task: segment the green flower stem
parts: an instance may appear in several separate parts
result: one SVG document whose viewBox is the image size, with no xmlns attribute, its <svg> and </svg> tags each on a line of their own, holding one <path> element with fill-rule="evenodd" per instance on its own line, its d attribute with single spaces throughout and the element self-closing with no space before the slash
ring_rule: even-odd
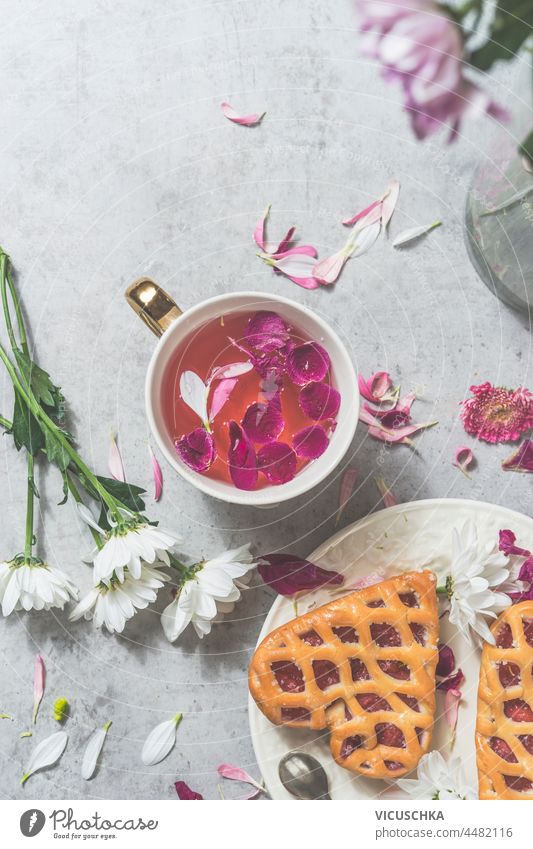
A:
<svg viewBox="0 0 533 849">
<path fill-rule="evenodd" d="M 36 400 L 31 389 L 23 386 L 16 371 L 3 346 L 0 343 L 0 358 L 4 363 L 16 391 L 29 409 L 45 426 L 77 467 L 90 482 L 111 512 L 117 522 L 122 522 L 122 517 L 118 508 L 119 502 L 112 496 L 106 490 L 87 466 L 60 428 L 50 418 Z"/>
<path fill-rule="evenodd" d="M 27 502 L 26 517 L 25 538 L 24 555 L 27 562 L 31 562 L 34 538 L 33 530 L 34 520 L 34 460 L 32 455 L 28 452 L 27 459 Z"/>
<path fill-rule="evenodd" d="M 20 340 L 20 346 L 24 353 L 28 353 L 27 335 L 19 299 L 14 285 L 9 272 L 9 257 L 0 246 L 0 287 L 3 310 L 10 344 L 13 350 L 18 348 L 11 319 L 7 294 L 7 289 L 9 289 L 15 313 Z"/>
<path fill-rule="evenodd" d="M 170 564 L 172 568 L 176 569 L 179 573 L 181 577 L 192 577 L 192 574 L 194 574 L 194 567 L 188 567 L 177 559 L 175 555 L 170 552 L 168 552 Z"/>
<path fill-rule="evenodd" d="M 0 415 L 0 426 L 7 430 L 11 430 L 12 426 L 12 422 Z"/>
<path fill-rule="evenodd" d="M 79 492 L 67 470 L 65 474 L 65 479 L 69 490 L 77 504 L 82 504 L 83 501 Z M 88 527 L 98 549 L 103 548 L 103 542 L 101 536 L 96 529 L 89 525 Z"/>
<path fill-rule="evenodd" d="M 436 587 L 436 593 L 440 595 L 446 595 L 448 594 L 448 590 L 446 586 Z"/>
</svg>

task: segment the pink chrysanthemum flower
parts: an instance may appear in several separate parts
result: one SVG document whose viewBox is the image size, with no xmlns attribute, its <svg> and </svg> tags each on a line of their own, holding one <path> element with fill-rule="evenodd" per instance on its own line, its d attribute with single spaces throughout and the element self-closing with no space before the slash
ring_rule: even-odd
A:
<svg viewBox="0 0 533 849">
<path fill-rule="evenodd" d="M 524 387 L 512 390 L 501 387 L 494 387 L 489 381 L 477 386 L 471 386 L 470 390 L 474 397 L 461 402 L 463 407 L 461 415 L 466 432 L 482 440 L 490 443 L 511 442 L 518 440 L 523 433 L 533 427 L 533 395 Z"/>
</svg>

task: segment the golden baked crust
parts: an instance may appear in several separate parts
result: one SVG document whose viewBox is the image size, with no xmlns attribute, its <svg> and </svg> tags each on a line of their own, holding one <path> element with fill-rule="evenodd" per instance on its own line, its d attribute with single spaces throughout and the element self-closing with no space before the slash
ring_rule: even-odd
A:
<svg viewBox="0 0 533 849">
<path fill-rule="evenodd" d="M 506 609 L 490 628 L 496 639 L 496 645 L 484 644 L 480 671 L 476 736 L 476 748 L 480 799 L 533 800 L 533 601 L 525 601 Z"/>
<path fill-rule="evenodd" d="M 272 632 L 263 640 L 252 658 L 249 673 L 249 689 L 260 709 L 273 723 L 313 729 L 331 728 L 330 744 L 333 756 L 341 766 L 373 778 L 397 778 L 412 770 L 429 747 L 435 712 L 435 670 L 438 658 L 438 609 L 433 572 L 406 573 L 338 599 L 297 618 Z"/>
</svg>

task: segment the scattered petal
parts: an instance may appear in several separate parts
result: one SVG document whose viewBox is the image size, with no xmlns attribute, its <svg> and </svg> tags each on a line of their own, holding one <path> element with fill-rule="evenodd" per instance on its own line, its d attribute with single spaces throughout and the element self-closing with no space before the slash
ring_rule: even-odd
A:
<svg viewBox="0 0 533 849">
<path fill-rule="evenodd" d="M 266 222 L 270 213 L 271 205 L 269 204 L 265 210 L 262 217 L 257 224 L 254 230 L 253 239 L 257 246 L 264 251 L 266 250 Z"/>
<path fill-rule="evenodd" d="M 504 529 L 499 531 L 499 550 L 508 555 L 515 555 L 529 557 L 531 553 L 530 551 L 522 548 L 515 545 L 516 539 L 516 535 L 509 529 Z"/>
<path fill-rule="evenodd" d="M 340 484 L 339 491 L 338 505 L 335 525 L 338 525 L 343 512 L 353 492 L 358 475 L 356 468 L 346 468 L 343 473 Z"/>
<path fill-rule="evenodd" d="M 262 446 L 257 455 L 257 466 L 271 484 L 278 485 L 288 482 L 294 478 L 296 471 L 297 462 L 295 453 L 291 447 L 287 444 L 282 442 L 270 442 Z"/>
<path fill-rule="evenodd" d="M 317 382 L 312 382 L 303 387 L 299 395 L 299 404 L 302 410 L 308 417 L 314 421 L 319 421 L 325 419 L 335 418 L 339 410 L 341 398 L 340 394 L 335 388 L 328 384 Z"/>
<path fill-rule="evenodd" d="M 258 480 L 257 460 L 254 448 L 248 437 L 241 427 L 234 421 L 229 421 L 229 427 L 230 447 L 228 453 L 228 462 L 231 479 L 237 488 L 245 490 L 250 490 L 254 488 Z"/>
<path fill-rule="evenodd" d="M 226 764 L 221 764 L 217 770 L 219 775 L 227 779 L 239 781 L 244 783 L 251 784 L 256 790 L 250 798 L 254 797 L 259 792 L 264 792 L 264 786 L 258 782 L 247 772 L 244 769 Z"/>
<path fill-rule="evenodd" d="M 89 781 L 93 776 L 97 766 L 99 756 L 100 756 L 107 734 L 112 722 L 108 721 L 102 728 L 96 730 L 90 737 L 85 750 L 82 761 L 81 772 L 82 778 Z"/>
<path fill-rule="evenodd" d="M 453 674 L 437 683 L 437 689 L 443 691 L 447 691 L 450 689 L 458 689 L 465 679 L 465 677 L 461 669 Z"/>
<path fill-rule="evenodd" d="M 422 225 L 407 229 L 397 236 L 392 243 L 393 247 L 399 247 L 421 237 L 442 224 L 441 220 L 437 220 L 428 225 Z"/>
<path fill-rule="evenodd" d="M 201 379 L 195 372 L 189 370 L 182 373 L 180 379 L 180 392 L 183 402 L 198 415 L 202 422 L 206 424 L 208 419 L 207 410 L 207 404 L 208 388 Z"/>
<path fill-rule="evenodd" d="M 226 403 L 230 396 L 238 381 L 238 377 L 229 377 L 221 380 L 217 385 L 214 390 L 209 413 L 209 422 L 212 422 Z"/>
<path fill-rule="evenodd" d="M 319 382 L 325 378 L 331 365 L 330 357 L 325 349 L 317 342 L 311 341 L 292 347 L 287 356 L 287 368 L 288 374 L 291 380 L 298 385 L 302 386 L 312 381 Z"/>
<path fill-rule="evenodd" d="M 271 258 L 278 260 L 293 256 L 306 256 L 316 258 L 318 254 L 316 249 L 313 245 L 301 244 L 281 251 L 278 249 L 275 253 L 271 254 Z"/>
<path fill-rule="evenodd" d="M 63 753 L 68 741 L 68 735 L 63 731 L 59 731 L 48 737 L 36 746 L 33 752 L 27 769 L 19 783 L 24 784 L 30 776 L 39 770 L 53 765 L 57 762 Z"/>
<path fill-rule="evenodd" d="M 265 112 L 259 113 L 253 113 L 246 115 L 240 115 L 228 102 L 221 102 L 221 108 L 224 116 L 229 120 L 237 124 L 247 126 L 253 126 L 259 123 L 266 113 Z"/>
<path fill-rule="evenodd" d="M 394 212 L 398 200 L 400 189 L 400 184 L 398 180 L 393 179 L 389 184 L 383 199 L 382 208 L 382 225 L 385 230 Z"/>
<path fill-rule="evenodd" d="M 199 427 L 175 441 L 175 445 L 176 451 L 181 460 L 190 468 L 198 472 L 203 472 L 210 468 L 216 457 L 216 451 L 213 434 L 208 432 L 204 428 Z"/>
<path fill-rule="evenodd" d="M 380 371 L 373 374 L 367 382 L 361 374 L 358 375 L 358 380 L 359 390 L 364 399 L 375 404 L 380 404 L 386 401 L 395 401 L 398 394 L 398 390 L 394 389 L 391 377 L 387 372 Z"/>
<path fill-rule="evenodd" d="M 259 402 L 255 402 L 248 407 L 244 415 L 242 422 L 242 427 L 249 439 L 253 442 L 261 444 L 269 442 L 275 441 L 284 429 L 285 426 L 278 394 L 267 403 Z"/>
<path fill-rule="evenodd" d="M 446 721 L 452 732 L 455 732 L 457 724 L 458 718 L 459 704 L 462 697 L 462 694 L 460 690 L 455 688 L 451 688 L 446 691 L 444 712 Z"/>
<path fill-rule="evenodd" d="M 452 464 L 458 468 L 466 477 L 470 477 L 468 470 L 469 466 L 474 462 L 474 456 L 472 450 L 466 446 L 462 446 L 456 449 L 454 460 Z"/>
<path fill-rule="evenodd" d="M 203 800 L 203 796 L 190 788 L 184 781 L 176 781 L 174 787 L 175 785 L 176 792 L 180 800 Z"/>
<path fill-rule="evenodd" d="M 344 226 L 350 227 L 354 225 L 359 221 L 366 218 L 368 215 L 376 209 L 381 206 L 381 200 L 374 200 L 371 204 L 361 211 L 352 217 L 341 221 Z M 379 213 L 380 217 L 382 213 L 380 207 Z"/>
<path fill-rule="evenodd" d="M 239 377 L 243 374 L 247 373 L 253 369 L 253 364 L 249 361 L 240 361 L 220 366 L 213 370 L 208 380 L 208 386 L 216 380 L 220 380 Z"/>
<path fill-rule="evenodd" d="M 455 668 L 456 662 L 454 653 L 451 647 L 446 644 L 439 643 L 438 648 L 438 661 L 436 669 L 436 675 L 440 677 L 446 677 L 450 675 Z"/>
<path fill-rule="evenodd" d="M 533 439 L 525 439 L 515 451 L 501 463 L 503 469 L 506 470 L 526 473 L 533 472 Z"/>
<path fill-rule="evenodd" d="M 266 263 L 270 265 L 297 284 L 306 289 L 317 289 L 320 285 L 319 281 L 314 277 L 313 272 L 316 262 L 314 257 L 307 254 L 288 252 L 279 259 L 277 259 L 266 254 L 259 254 L 260 258 Z"/>
<path fill-rule="evenodd" d="M 332 255 L 314 264 L 311 275 L 323 285 L 330 285 L 336 282 L 346 262 L 352 254 L 354 250 L 356 230 L 355 229 L 341 249 Z"/>
<path fill-rule="evenodd" d="M 359 415 L 359 420 L 369 425 L 368 434 L 372 437 L 389 444 L 404 444 L 413 445 L 412 441 L 409 437 L 422 429 L 429 428 L 439 423 L 437 421 L 400 426 L 394 430 L 385 428 L 376 416 L 370 411 L 368 407 L 363 407 Z"/>
<path fill-rule="evenodd" d="M 381 221 L 379 220 L 359 230 L 356 237 L 352 254 L 353 258 L 359 257 L 369 251 L 376 241 L 380 234 L 381 230 Z"/>
<path fill-rule="evenodd" d="M 125 477 L 122 458 L 116 439 L 116 434 L 112 432 L 110 434 L 110 439 L 108 457 L 108 466 L 111 476 L 116 480 L 123 482 L 125 481 Z"/>
<path fill-rule="evenodd" d="M 148 447 L 151 461 L 154 484 L 154 499 L 157 503 L 161 498 L 163 487 L 163 475 L 161 467 L 150 445 Z"/>
<path fill-rule="evenodd" d="M 167 756 L 175 745 L 176 735 L 177 728 L 182 718 L 182 714 L 178 713 L 170 720 L 158 724 L 149 734 L 143 746 L 141 757 L 142 763 L 149 766 L 157 764 Z"/>
<path fill-rule="evenodd" d="M 32 720 L 33 724 L 36 724 L 37 714 L 44 694 L 46 673 L 44 662 L 41 655 L 37 655 L 34 670 L 34 689 L 33 694 L 34 698 L 33 707 Z"/>
<path fill-rule="evenodd" d="M 480 217 L 488 216 L 503 211 L 509 207 L 522 200 L 533 191 L 533 186 L 530 185 L 514 194 L 497 206 L 480 213 Z"/>
<path fill-rule="evenodd" d="M 268 554 L 259 559 L 258 571 L 263 581 L 278 593 L 287 597 L 291 597 L 297 593 L 310 591 L 323 586 L 338 586 L 344 583 L 344 576 L 337 572 L 326 570 L 304 559 L 298 558 L 288 554 Z"/>
<path fill-rule="evenodd" d="M 375 477 L 375 482 L 378 489 L 381 495 L 385 507 L 390 507 L 395 506 L 399 503 L 387 485 L 382 477 Z"/>
<path fill-rule="evenodd" d="M 324 453 L 329 444 L 329 438 L 324 428 L 319 425 L 312 425 L 301 430 L 294 435 L 293 440 L 293 445 L 298 457 L 309 459 L 311 460 L 316 459 Z"/>
<path fill-rule="evenodd" d="M 286 234 L 280 242 L 274 252 L 274 255 L 278 257 L 289 250 L 296 228 L 293 226 L 289 228 Z M 314 255 L 316 256 L 316 250 L 312 248 L 313 251 L 315 251 Z M 311 247 L 310 245 L 305 247 Z"/>
<path fill-rule="evenodd" d="M 104 535 L 104 530 L 99 526 L 89 508 L 84 504 L 80 502 L 76 502 L 76 507 L 81 517 L 86 524 L 91 527 L 95 530 Z"/>
<path fill-rule="evenodd" d="M 69 714 L 69 704 L 67 699 L 60 697 L 54 702 L 53 709 L 53 716 L 54 720 L 60 723 L 64 721 Z"/>
<path fill-rule="evenodd" d="M 461 401 L 462 409 L 461 416 L 466 432 L 479 439 L 491 443 L 518 441 L 522 433 L 533 427 L 533 395 L 524 387 L 513 390 L 502 387 L 494 387 L 489 381 L 479 385 L 469 387 L 474 397 Z M 505 468 L 509 468 L 508 464 L 511 457 L 501 465 Z"/>
<path fill-rule="evenodd" d="M 380 421 L 382 426 L 391 430 L 397 429 L 411 423 L 411 408 L 416 398 L 415 392 L 411 392 L 388 409 L 380 409 L 376 410 L 365 405 L 365 410 Z"/>
</svg>

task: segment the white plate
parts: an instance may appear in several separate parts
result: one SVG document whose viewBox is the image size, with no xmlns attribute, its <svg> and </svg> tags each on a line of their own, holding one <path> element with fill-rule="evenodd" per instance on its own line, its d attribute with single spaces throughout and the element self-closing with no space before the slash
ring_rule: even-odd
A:
<svg viewBox="0 0 533 849">
<path fill-rule="evenodd" d="M 309 559 L 324 567 L 343 572 L 348 583 L 377 569 L 385 569 L 391 574 L 402 571 L 445 566 L 450 563 L 452 529 L 471 519 L 475 523 L 480 541 L 498 540 L 498 530 L 510 527 L 517 535 L 519 545 L 533 549 L 533 519 L 511 510 L 495 505 L 459 499 L 433 499 L 404 504 L 374 513 L 337 533 L 310 555 Z M 317 732 L 273 726 L 263 715 L 250 697 L 249 712 L 251 735 L 257 761 L 271 797 L 279 800 L 292 798 L 279 781 L 277 770 L 279 760 L 287 751 L 299 748 L 317 757 L 328 773 L 332 799 L 402 799 L 407 797 L 395 785 L 354 775 L 337 765 L 330 754 L 327 732 Z M 466 676 L 459 716 L 454 753 L 461 758 L 470 784 L 477 788 L 474 737 L 480 653 L 461 638 L 445 616 L 441 621 L 441 639 L 453 647 L 457 662 Z M 266 618 L 258 642 L 274 629 L 294 618 L 293 602 L 279 595 Z M 439 692 L 432 748 L 440 749 L 445 756 L 449 753 L 450 733 L 442 714 L 444 696 Z M 299 603 L 298 614 L 306 613 L 309 607 L 325 603 L 340 596 L 325 588 L 308 595 Z"/>
</svg>

